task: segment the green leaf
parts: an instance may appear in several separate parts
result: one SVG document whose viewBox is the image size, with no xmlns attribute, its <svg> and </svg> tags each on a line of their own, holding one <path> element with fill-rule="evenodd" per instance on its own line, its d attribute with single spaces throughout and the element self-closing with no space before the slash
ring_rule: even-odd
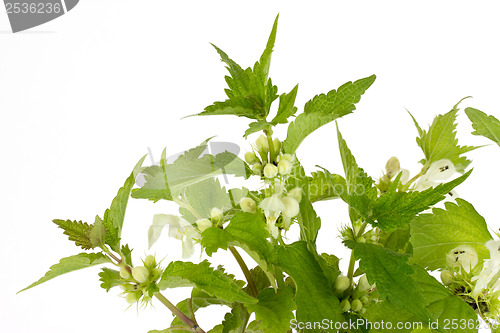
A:
<svg viewBox="0 0 500 333">
<path fill-rule="evenodd" d="M 200 309 L 207 307 L 211 305 L 222 305 L 231 306 L 231 303 L 219 300 L 219 299 L 195 288 L 192 289 L 191 297 L 180 302 L 176 305 L 179 310 L 185 314 L 191 319 L 194 319 L 191 313 L 191 308 L 194 314 Z M 171 324 L 172 327 L 188 327 L 183 321 L 176 317 L 173 320 Z M 186 330 L 176 330 L 172 329 L 171 332 L 174 333 L 182 333 Z"/>
<path fill-rule="evenodd" d="M 288 122 L 288 118 L 293 115 L 297 112 L 297 108 L 294 106 L 297 93 L 298 89 L 298 84 L 288 94 L 284 93 L 280 96 L 279 101 L 279 105 L 278 110 L 276 115 L 270 123 L 274 125 L 281 124 L 285 124 Z"/>
<path fill-rule="evenodd" d="M 298 222 L 300 227 L 300 239 L 315 244 L 321 224 L 321 219 L 317 215 L 311 203 L 307 197 L 303 197 L 299 205 L 300 209 L 298 218 Z"/>
<path fill-rule="evenodd" d="M 374 333 L 385 332 L 393 332 L 399 323 L 407 323 L 407 328 L 400 328 L 397 332 L 412 332 L 412 328 L 417 328 L 419 321 L 424 333 L 430 323 L 432 329 L 438 329 L 444 332 L 471 333 L 478 331 L 466 324 L 470 323 L 477 324 L 477 315 L 471 307 L 457 296 L 451 294 L 444 286 L 431 276 L 422 267 L 414 266 L 415 273 L 411 277 L 416 281 L 418 292 L 423 295 L 426 301 L 426 308 L 434 318 L 431 322 L 427 321 L 423 322 L 405 310 L 398 307 L 387 301 L 379 302 L 368 307 L 364 315 L 373 323 L 382 321 L 392 323 L 393 330 L 381 329 L 373 329 L 369 331 Z M 451 325 L 452 320 L 456 321 L 458 325 L 453 330 Z"/>
<path fill-rule="evenodd" d="M 321 321 L 325 319 L 331 320 L 334 322 L 339 322 L 343 321 L 339 301 L 334 295 L 328 280 L 325 276 L 323 271 L 314 254 L 309 251 L 306 242 L 300 241 L 284 247 L 280 246 L 275 252 L 276 258 L 276 265 L 292 277 L 295 283 L 296 287 L 295 301 L 297 305 L 296 317 L 298 322 L 310 322 Z"/>
<path fill-rule="evenodd" d="M 210 256 L 220 248 L 227 249 L 230 245 L 240 247 L 251 256 L 266 273 L 271 282 L 275 284 L 275 280 L 269 265 L 272 248 L 271 243 L 267 240 L 269 234 L 265 227 L 266 225 L 262 217 L 251 213 L 238 212 L 233 217 L 227 227 L 223 230 L 215 227 L 209 228 L 202 233 L 201 245 L 205 248 L 206 253 Z"/>
<path fill-rule="evenodd" d="M 89 238 L 91 242 L 93 248 L 97 247 L 102 246 L 105 244 L 105 238 L 106 230 L 102 221 L 99 216 L 95 216 L 95 221 L 89 233 Z"/>
<path fill-rule="evenodd" d="M 260 121 L 250 123 L 249 126 L 249 128 L 245 131 L 244 136 L 245 138 L 251 134 L 255 133 L 260 131 L 269 129 L 272 124 L 269 123 L 265 121 L 259 120 Z"/>
<path fill-rule="evenodd" d="M 41 284 L 54 278 L 60 275 L 73 271 L 97 265 L 112 262 L 108 257 L 101 253 L 80 253 L 80 254 L 68 257 L 61 259 L 59 263 L 51 266 L 49 271 L 41 278 L 37 281 L 25 288 L 18 292 L 26 290 Z"/>
<path fill-rule="evenodd" d="M 417 140 L 418 145 L 419 145 L 424 153 L 425 157 L 423 163 L 426 167 L 438 160 L 447 159 L 451 161 L 459 172 L 464 172 L 465 168 L 471 163 L 463 154 L 475 149 L 478 147 L 459 146 L 456 137 L 456 118 L 458 110 L 458 105 L 461 101 L 454 106 L 452 110 L 445 114 L 436 116 L 433 122 L 427 131 L 419 130 L 420 134 Z"/>
<path fill-rule="evenodd" d="M 223 325 L 222 333 L 245 333 L 245 326 L 249 318 L 249 314 L 245 307 L 241 304 L 237 304 L 232 308 L 231 312 L 227 313 L 224 318 Z"/>
<path fill-rule="evenodd" d="M 480 135 L 485 137 L 495 142 L 500 146 L 500 121 L 492 115 L 489 116 L 481 111 L 473 108 L 469 107 L 465 109 L 465 112 L 469 118 L 475 131 L 471 134 Z"/>
<path fill-rule="evenodd" d="M 410 242 L 409 243 L 410 237 L 410 231 L 409 227 L 405 228 L 397 229 L 389 233 L 382 233 L 379 240 L 379 244 L 383 245 L 387 249 L 394 252 L 410 254 L 412 253 L 412 248 Z"/>
<path fill-rule="evenodd" d="M 334 174 L 329 177 L 322 171 L 318 171 L 316 172 L 312 172 L 309 178 L 309 198 L 312 203 L 319 201 L 334 199 L 339 198 L 338 191 L 342 192 L 346 187 L 346 183 L 344 178 L 338 175 Z"/>
<path fill-rule="evenodd" d="M 191 223 L 195 223 L 197 219 L 204 218 L 211 218 L 211 209 L 216 208 L 223 210 L 224 211 L 231 208 L 231 204 L 230 197 L 225 188 L 221 186 L 219 180 L 214 178 L 209 178 L 185 187 L 183 194 L 184 199 L 190 206 L 189 213 L 195 212 L 197 216 L 193 220 L 187 216 L 183 217 Z"/>
<path fill-rule="evenodd" d="M 423 214 L 417 217 L 411 225 L 411 237 L 410 241 L 413 246 L 413 261 L 418 264 L 431 270 L 434 270 L 446 267 L 446 256 L 451 250 L 460 245 L 466 244 L 473 247 L 476 251 L 480 260 L 489 258 L 489 252 L 484 244 L 492 238 L 488 230 L 487 225 L 483 217 L 479 215 L 472 205 L 466 201 L 461 199 L 457 199 L 457 204 L 449 202 L 445 203 L 446 210 L 434 208 L 432 214 Z"/>
<path fill-rule="evenodd" d="M 120 276 L 120 272 L 119 271 L 107 268 L 102 268 L 102 271 L 98 274 L 100 278 L 98 279 L 102 282 L 100 286 L 108 292 L 112 287 L 119 286 L 124 284 Z"/>
<path fill-rule="evenodd" d="M 418 291 L 416 282 L 411 276 L 414 272 L 413 268 L 407 264 L 408 257 L 397 253 L 392 252 L 377 245 L 362 243 L 355 243 L 354 250 L 355 256 L 360 259 L 360 268 L 365 272 L 370 284 L 375 283 L 380 296 L 398 307 L 407 311 L 422 321 L 426 322 L 432 318 L 429 312 L 426 308 L 426 301 L 423 295 Z"/>
<path fill-rule="evenodd" d="M 321 94 L 316 96 L 306 103 L 303 114 L 301 114 L 289 125 L 286 139 L 283 143 L 283 147 L 286 153 L 293 154 L 307 136 L 320 127 L 355 110 L 355 104 L 359 102 L 360 98 L 375 80 L 375 75 L 352 82 L 348 82 L 340 87 L 336 90 L 332 90 L 326 94 Z"/>
<path fill-rule="evenodd" d="M 131 253 L 132 251 L 129 247 L 127 243 L 126 245 L 122 245 L 121 250 L 121 255 L 122 253 L 125 259 L 125 263 L 131 266 L 133 266 L 132 261 Z"/>
<path fill-rule="evenodd" d="M 287 289 L 280 289 L 276 292 L 271 288 L 263 290 L 258 296 L 259 302 L 256 304 L 247 305 L 247 307 L 250 312 L 255 312 L 256 320 L 260 320 L 261 322 L 260 328 L 264 330 L 267 333 L 280 333 L 288 331 L 290 328 L 290 320 L 294 318 L 293 312 L 296 306 L 293 300 L 294 293 L 290 287 L 285 288 Z"/>
<path fill-rule="evenodd" d="M 168 288 L 184 287 L 189 286 L 194 286 L 212 296 L 215 296 L 222 300 L 229 302 L 256 303 L 256 299 L 244 293 L 234 279 L 233 279 L 219 270 L 215 270 L 210 267 L 210 263 L 206 260 L 198 264 L 179 261 L 171 262 L 165 270 L 158 285 L 161 290 Z"/>
<path fill-rule="evenodd" d="M 453 189 L 467 179 L 473 170 L 471 170 L 463 175 L 451 181 L 426 190 L 421 192 L 405 192 L 397 191 L 397 182 L 395 182 L 391 188 L 377 199 L 374 205 L 372 219 L 378 220 L 378 226 L 383 230 L 389 232 L 399 228 L 406 228 L 409 223 L 414 219 L 417 214 L 426 210 L 431 206 L 446 198 L 446 194 L 450 193 Z"/>
<path fill-rule="evenodd" d="M 266 47 L 261 56 L 259 62 L 255 64 L 254 68 L 254 72 L 261 77 L 263 82 L 267 81 L 271 61 L 271 57 L 275 43 L 278 23 L 279 15 L 277 15 L 274 22 Z"/>
<path fill-rule="evenodd" d="M 92 226 L 87 223 L 81 221 L 77 221 L 65 220 L 54 219 L 53 222 L 60 228 L 64 230 L 64 234 L 67 235 L 70 241 L 74 241 L 76 245 L 82 247 L 82 249 L 86 250 L 94 248 L 94 247 L 89 236 Z"/>
<path fill-rule="evenodd" d="M 119 252 L 121 234 L 127 205 L 129 196 L 134 185 L 136 176 L 138 175 L 146 155 L 145 155 L 138 162 L 130 175 L 126 180 L 123 186 L 118 191 L 116 196 L 111 203 L 110 208 L 105 211 L 103 220 L 102 222 L 106 230 L 105 242 L 115 251 Z"/>
</svg>

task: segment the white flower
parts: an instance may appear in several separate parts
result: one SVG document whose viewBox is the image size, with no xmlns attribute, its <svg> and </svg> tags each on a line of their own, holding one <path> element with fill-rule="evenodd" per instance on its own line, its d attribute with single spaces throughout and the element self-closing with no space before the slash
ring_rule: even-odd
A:
<svg viewBox="0 0 500 333">
<path fill-rule="evenodd" d="M 303 192 L 302 188 L 298 187 L 295 187 L 295 188 L 291 190 L 288 192 L 288 196 L 295 198 L 297 201 L 297 202 L 301 203 L 300 202 L 302 198 L 302 194 Z"/>
<path fill-rule="evenodd" d="M 149 248 L 155 243 L 160 236 L 163 228 L 167 225 L 169 226 L 169 236 L 182 241 L 182 247 L 183 251 L 182 258 L 189 258 L 194 252 L 194 247 L 193 238 L 199 237 L 199 231 L 184 219 L 181 217 L 173 215 L 162 214 L 158 214 L 153 217 L 153 223 L 150 228 L 148 233 L 149 243 Z"/>
<path fill-rule="evenodd" d="M 245 212 L 252 213 L 256 213 L 256 204 L 254 200 L 250 198 L 246 197 L 245 197 L 240 200 L 240 205 L 241 209 Z"/>
<path fill-rule="evenodd" d="M 500 276 L 500 240 L 495 241 L 491 240 L 484 245 L 489 249 L 490 253 L 490 259 L 484 260 L 483 268 L 480 274 L 472 279 L 477 282 L 476 283 L 471 295 L 473 298 L 477 298 L 484 290 L 497 286 L 498 287 L 497 281 Z"/>
<path fill-rule="evenodd" d="M 137 266 L 132 269 L 132 275 L 134 279 L 140 283 L 143 283 L 147 281 L 149 277 L 149 272 L 147 268 L 143 266 Z"/>
<path fill-rule="evenodd" d="M 221 221 L 223 217 L 223 213 L 221 209 L 214 207 L 211 211 L 211 219 L 214 221 Z"/>
<path fill-rule="evenodd" d="M 415 190 L 420 192 L 437 185 L 442 181 L 447 179 L 451 177 L 455 174 L 456 170 L 453 163 L 449 160 L 445 159 L 442 159 L 431 164 L 429 168 L 425 174 L 419 178 L 415 186 Z"/>
<path fill-rule="evenodd" d="M 278 167 L 277 167 L 273 164 L 269 163 L 264 167 L 264 171 L 263 172 L 265 177 L 268 178 L 274 178 L 278 173 Z"/>
<path fill-rule="evenodd" d="M 208 219 L 204 218 L 205 219 L 200 219 L 196 221 L 196 223 L 200 232 L 202 232 L 209 228 L 213 226 L 212 221 Z"/>
<path fill-rule="evenodd" d="M 278 217 L 280 216 L 281 212 L 285 211 L 286 207 L 278 195 L 273 195 L 270 197 L 266 198 L 260 203 L 259 208 L 263 209 L 266 217 L 267 225 L 267 230 L 269 231 L 273 238 L 277 238 L 279 231 L 275 224 Z"/>
<path fill-rule="evenodd" d="M 278 166 L 278 172 L 282 175 L 289 175 L 292 169 L 292 165 L 288 160 L 284 159 L 283 159 L 279 161 Z"/>
<path fill-rule="evenodd" d="M 296 199 L 290 196 L 281 199 L 281 200 L 285 207 L 286 208 L 282 211 L 284 217 L 291 218 L 295 217 L 299 212 L 299 204 Z"/>
<path fill-rule="evenodd" d="M 471 246 L 465 245 L 460 245 L 449 252 L 446 257 L 446 261 L 448 266 L 453 267 L 462 267 L 466 272 L 470 272 L 472 268 L 476 266 L 478 262 L 478 256 L 475 250 Z"/>
</svg>

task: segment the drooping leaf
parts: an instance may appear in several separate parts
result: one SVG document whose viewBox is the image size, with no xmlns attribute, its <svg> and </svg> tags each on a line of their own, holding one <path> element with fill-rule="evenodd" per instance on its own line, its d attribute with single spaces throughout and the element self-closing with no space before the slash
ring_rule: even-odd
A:
<svg viewBox="0 0 500 333">
<path fill-rule="evenodd" d="M 485 137 L 491 140 L 500 146 L 500 121 L 492 115 L 488 115 L 479 110 L 469 107 L 465 109 L 465 112 L 469 118 L 475 131 L 471 134 L 480 135 Z"/>
<path fill-rule="evenodd" d="M 380 296 L 396 306 L 407 311 L 422 321 L 426 322 L 433 319 L 426 307 L 427 303 L 425 297 L 418 291 L 416 282 L 412 277 L 414 270 L 407 262 L 408 258 L 407 256 L 392 252 L 378 245 L 363 243 L 355 243 L 354 248 L 355 257 L 360 259 L 360 268 L 365 272 L 370 284 L 375 283 Z"/>
<path fill-rule="evenodd" d="M 299 241 L 287 246 L 278 248 L 275 253 L 276 257 L 276 265 L 292 277 L 295 283 L 296 287 L 295 301 L 297 306 L 296 318 L 298 322 L 310 322 L 321 321 L 325 319 L 334 321 L 334 323 L 343 321 L 339 301 L 334 295 L 320 265 L 313 254 L 308 249 L 307 242 Z M 318 330 L 310 332 L 320 332 Z"/>
<path fill-rule="evenodd" d="M 102 282 L 100 286 L 108 292 L 112 287 L 119 286 L 124 284 L 120 276 L 120 272 L 119 271 L 107 268 L 102 268 L 101 272 L 98 274 L 100 278 L 98 279 Z"/>
<path fill-rule="evenodd" d="M 444 199 L 446 195 L 452 191 L 457 186 L 467 179 L 473 170 L 471 170 L 463 175 L 447 183 L 440 184 L 433 188 L 430 188 L 421 192 L 408 192 L 398 191 L 396 186 L 391 186 L 391 188 L 377 199 L 373 207 L 373 212 L 372 219 L 378 221 L 377 225 L 383 230 L 389 232 L 399 228 L 406 228 L 410 222 L 414 219 L 417 214 L 423 212 L 433 205 Z"/>
<path fill-rule="evenodd" d="M 431 270 L 434 270 L 446 267 L 446 255 L 457 246 L 462 245 L 468 245 L 474 248 L 478 254 L 479 260 L 489 258 L 489 252 L 484 244 L 492 238 L 489 232 L 485 221 L 483 217 L 479 215 L 472 205 L 463 199 L 456 199 L 457 203 L 445 202 L 446 210 L 434 208 L 432 214 L 423 214 L 417 217 L 411 224 L 411 237 L 410 241 L 413 246 L 413 261 L 418 264 Z"/>
<path fill-rule="evenodd" d="M 478 148 L 476 147 L 460 146 L 456 137 L 456 118 L 460 101 L 454 106 L 452 110 L 445 114 L 436 116 L 433 122 L 427 131 L 422 131 L 416 122 L 419 133 L 419 137 L 417 137 L 417 143 L 421 148 L 425 156 L 423 164 L 428 166 L 434 162 L 444 159 L 449 159 L 454 165 L 458 172 L 463 172 L 471 162 L 463 154 Z"/>
<path fill-rule="evenodd" d="M 81 247 L 85 250 L 91 249 L 94 247 L 89 236 L 92 226 L 85 222 L 79 221 L 64 220 L 54 219 L 53 222 L 60 228 L 64 230 L 64 234 L 67 235 L 70 241 L 74 241 L 76 245 Z"/>
<path fill-rule="evenodd" d="M 294 295 L 291 288 L 288 287 L 284 289 L 280 289 L 276 292 L 274 289 L 270 288 L 264 290 L 259 293 L 258 297 L 259 303 L 247 305 L 248 310 L 251 312 L 255 312 L 256 319 L 261 321 L 260 327 L 267 333 L 280 333 L 288 331 L 290 328 L 290 320 L 294 318 L 293 312 L 296 306 L 293 300 Z"/>
<path fill-rule="evenodd" d="M 60 262 L 50 267 L 50 270 L 41 278 L 37 281 L 25 288 L 18 292 L 26 290 L 41 284 L 54 278 L 60 275 L 73 271 L 97 265 L 105 263 L 111 263 L 111 261 L 108 257 L 101 253 L 80 253 L 80 254 L 64 258 L 60 260 Z"/>
<path fill-rule="evenodd" d="M 206 260 L 198 264 L 187 262 L 178 261 L 172 262 L 166 268 L 158 285 L 160 289 L 193 286 L 207 293 L 212 296 L 215 296 L 222 300 L 229 302 L 256 303 L 256 299 L 244 293 L 234 279 L 223 273 L 219 270 L 216 270 L 211 267 L 209 262 Z"/>
<path fill-rule="evenodd" d="M 297 116 L 297 118 L 289 125 L 286 139 L 283 143 L 283 148 L 286 153 L 293 154 L 297 149 L 306 137 L 317 129 L 334 120 L 350 113 L 355 110 L 355 104 L 359 102 L 360 98 L 375 80 L 375 75 L 352 82 L 348 82 L 340 87 L 336 90 L 332 90 L 326 94 L 321 94 L 316 96 L 306 103 L 303 113 Z"/>
</svg>

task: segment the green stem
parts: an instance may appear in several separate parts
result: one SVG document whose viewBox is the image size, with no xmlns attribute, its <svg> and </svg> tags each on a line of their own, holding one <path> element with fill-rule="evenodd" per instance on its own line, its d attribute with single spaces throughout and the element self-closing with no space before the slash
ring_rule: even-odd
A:
<svg viewBox="0 0 500 333">
<path fill-rule="evenodd" d="M 157 298 L 157 299 L 169 309 L 175 316 L 181 320 L 192 329 L 196 332 L 199 333 L 205 333 L 205 331 L 198 326 L 195 322 L 188 317 L 173 304 L 159 292 L 158 292 L 153 295 Z"/>
<path fill-rule="evenodd" d="M 243 259 L 236 249 L 232 246 L 229 246 L 229 249 L 235 258 L 243 272 L 248 283 L 249 289 L 252 296 L 256 298 L 258 295 L 258 290 L 256 286 L 255 282 L 251 274 L 251 273 Z"/>
<path fill-rule="evenodd" d="M 273 163 L 275 161 L 276 155 L 275 156 L 276 152 L 274 150 L 274 146 L 272 138 L 272 132 L 270 131 L 265 131 L 267 137 L 269 149 L 270 157 L 269 163 Z"/>
<path fill-rule="evenodd" d="M 353 282 L 353 278 L 355 265 L 356 260 L 354 255 L 354 251 L 351 251 L 350 262 L 349 260 L 348 276 L 350 284 L 348 285 L 352 286 Z"/>
</svg>

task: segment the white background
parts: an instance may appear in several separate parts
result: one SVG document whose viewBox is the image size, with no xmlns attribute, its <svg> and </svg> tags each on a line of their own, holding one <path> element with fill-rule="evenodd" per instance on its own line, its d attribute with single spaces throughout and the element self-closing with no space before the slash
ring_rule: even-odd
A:
<svg viewBox="0 0 500 333">
<path fill-rule="evenodd" d="M 0 332 L 141 332 L 169 327 L 171 316 L 161 304 L 138 313 L 112 290 L 108 295 L 97 282 L 97 268 L 71 273 L 21 294 L 14 293 L 33 282 L 62 257 L 79 252 L 50 220 L 55 218 L 93 221 L 95 214 L 102 215 L 135 163 L 151 148 L 157 159 L 165 145 L 171 155 L 191 147 L 212 136 L 239 144 L 246 150 L 242 135 L 249 121 L 230 117 L 180 118 L 200 111 L 210 103 L 223 99 L 225 69 L 209 42 L 214 42 L 244 67 L 254 64 L 262 52 L 276 14 L 281 13 L 278 34 L 270 75 L 283 93 L 300 83 L 296 106 L 300 107 L 314 95 L 336 88 L 345 82 L 376 74 L 378 78 L 364 96 L 354 112 L 338 123 L 359 164 L 374 177 L 379 177 L 387 159 L 395 154 L 414 175 L 422 155 L 415 142 L 416 131 L 405 109 L 411 110 L 424 128 L 432 121 L 434 115 L 447 112 L 460 98 L 471 95 L 461 106 L 472 106 L 499 117 L 500 65 L 498 8 L 493 1 L 344 1 L 305 2 L 269 1 L 236 2 L 232 1 L 111 1 L 83 0 L 72 11 L 57 20 L 22 33 L 12 34 L 3 8 L 0 14 L 0 130 L 2 186 L 0 192 Z M 457 189 L 461 197 L 471 201 L 493 229 L 498 229 L 498 167 L 500 148 L 492 145 L 470 153 L 475 171 L 467 182 Z M 163 236 L 162 243 L 147 253 L 147 229 L 155 213 L 175 213 L 175 207 L 166 203 L 155 204 L 131 199 L 122 238 L 134 248 L 134 260 L 154 252 L 167 261 L 180 258 L 180 243 Z M 307 138 L 297 154 L 310 172 L 316 164 L 342 174 L 333 123 Z M 344 256 L 336 231 L 346 221 L 345 206 L 338 202 L 326 202 L 315 205 L 324 223 L 319 240 L 320 250 Z M 472 127 L 461 111 L 458 130 L 461 144 L 488 144 L 487 140 L 469 135 Z M 225 312 L 212 308 L 200 311 L 199 320 L 205 330 L 221 321 Z M 228 270 L 242 277 L 232 258 L 221 252 L 214 255 L 216 263 L 228 262 Z M 188 296 L 187 289 L 165 293 L 175 302 Z M 276 131 L 284 139 L 285 130 Z"/>
</svg>

